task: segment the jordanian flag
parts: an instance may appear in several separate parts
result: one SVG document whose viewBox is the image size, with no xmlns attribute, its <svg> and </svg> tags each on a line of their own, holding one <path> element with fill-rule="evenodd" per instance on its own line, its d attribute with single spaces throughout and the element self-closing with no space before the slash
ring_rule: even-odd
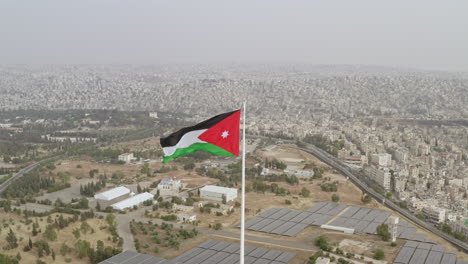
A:
<svg viewBox="0 0 468 264">
<path fill-rule="evenodd" d="M 208 152 L 215 155 L 226 156 L 235 156 L 239 155 L 239 146 L 240 114 L 240 110 L 221 114 L 211 118 L 196 125 L 189 127 L 183 128 L 167 137 L 160 139 L 160 143 L 163 149 L 164 155 L 163 163 L 166 163 L 175 158 L 201 150 Z"/>
</svg>

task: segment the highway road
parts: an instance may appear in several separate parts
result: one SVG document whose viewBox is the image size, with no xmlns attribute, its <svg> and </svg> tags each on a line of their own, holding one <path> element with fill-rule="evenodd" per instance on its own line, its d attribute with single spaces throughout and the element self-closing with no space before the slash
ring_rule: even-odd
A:
<svg viewBox="0 0 468 264">
<path fill-rule="evenodd" d="M 434 226 L 418 218 L 413 214 L 407 210 L 399 206 L 393 202 L 385 198 L 384 196 L 377 192 L 357 177 L 345 166 L 336 158 L 323 150 L 316 147 L 316 146 L 309 144 L 305 144 L 305 147 L 299 149 L 304 151 L 313 155 L 340 172 L 344 175 L 348 177 L 351 181 L 363 191 L 370 195 L 379 202 L 383 202 L 384 205 L 393 210 L 399 213 L 426 230 L 444 239 L 458 248 L 462 250 L 466 253 L 468 253 L 468 244 L 465 243 L 441 231 Z"/>
<path fill-rule="evenodd" d="M 17 179 L 21 177 L 25 174 L 29 172 L 38 166 L 42 161 L 40 161 L 32 164 L 24 168 L 17 173 L 15 174 L 9 179 L 2 184 L 0 186 L 0 194 L 13 182 Z"/>
</svg>

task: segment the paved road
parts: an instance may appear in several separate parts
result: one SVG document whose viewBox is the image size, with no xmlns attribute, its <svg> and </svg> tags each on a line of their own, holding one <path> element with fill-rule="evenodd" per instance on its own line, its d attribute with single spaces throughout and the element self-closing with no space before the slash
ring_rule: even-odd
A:
<svg viewBox="0 0 468 264">
<path fill-rule="evenodd" d="M 21 177 L 25 174 L 29 172 L 38 166 L 42 161 L 39 162 L 35 163 L 34 163 L 21 170 L 17 173 L 15 174 L 9 179 L 2 184 L 0 186 L 0 195 L 12 182 Z"/>
</svg>

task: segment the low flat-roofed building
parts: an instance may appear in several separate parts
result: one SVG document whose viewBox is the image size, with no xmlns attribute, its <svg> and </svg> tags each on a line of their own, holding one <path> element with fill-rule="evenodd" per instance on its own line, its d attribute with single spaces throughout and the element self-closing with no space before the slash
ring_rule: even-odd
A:
<svg viewBox="0 0 468 264">
<path fill-rule="evenodd" d="M 119 154 L 118 159 L 119 161 L 123 161 L 127 163 L 129 163 L 133 160 L 135 159 L 133 153 L 124 153 L 120 155 Z"/>
<path fill-rule="evenodd" d="M 144 202 L 148 200 L 151 200 L 155 197 L 153 195 L 147 192 L 145 192 L 133 196 L 131 197 L 111 205 L 113 209 L 118 210 L 123 210 L 137 206 Z"/>
<path fill-rule="evenodd" d="M 196 214 L 179 213 L 178 215 L 177 213 L 177 220 L 181 222 L 193 222 L 197 220 Z"/>
<path fill-rule="evenodd" d="M 123 186 L 120 186 L 115 188 L 99 193 L 94 195 L 95 200 L 96 199 L 108 201 L 113 200 L 121 196 L 126 195 L 130 193 L 130 189 L 127 188 Z"/>
<path fill-rule="evenodd" d="M 226 200 L 227 201 L 231 201 L 237 198 L 237 189 L 233 188 L 229 188 L 211 185 L 207 185 L 200 189 L 200 197 L 209 200 L 219 201 L 223 201 L 223 196 Z"/>
</svg>

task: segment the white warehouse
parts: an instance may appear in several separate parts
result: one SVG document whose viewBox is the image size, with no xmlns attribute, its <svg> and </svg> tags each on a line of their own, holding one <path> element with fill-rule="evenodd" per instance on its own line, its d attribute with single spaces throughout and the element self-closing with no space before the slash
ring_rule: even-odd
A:
<svg viewBox="0 0 468 264">
<path fill-rule="evenodd" d="M 123 186 L 120 186 L 115 188 L 99 193 L 94 195 L 94 198 L 97 199 L 107 201 L 113 200 L 121 196 L 126 195 L 130 193 L 130 189 L 127 188 Z"/>
<path fill-rule="evenodd" d="M 136 205 L 139 205 L 144 202 L 148 200 L 152 200 L 154 196 L 148 192 L 144 192 L 133 196 L 131 197 L 111 205 L 113 209 L 118 210 L 124 210 L 128 208 L 131 208 Z"/>
<path fill-rule="evenodd" d="M 202 187 L 200 190 L 200 197 L 208 200 L 221 201 L 223 200 L 223 195 L 225 196 L 226 200 L 227 201 L 231 201 L 237 198 L 237 189 L 233 188 L 220 187 L 220 186 L 207 185 L 207 186 Z"/>
</svg>

